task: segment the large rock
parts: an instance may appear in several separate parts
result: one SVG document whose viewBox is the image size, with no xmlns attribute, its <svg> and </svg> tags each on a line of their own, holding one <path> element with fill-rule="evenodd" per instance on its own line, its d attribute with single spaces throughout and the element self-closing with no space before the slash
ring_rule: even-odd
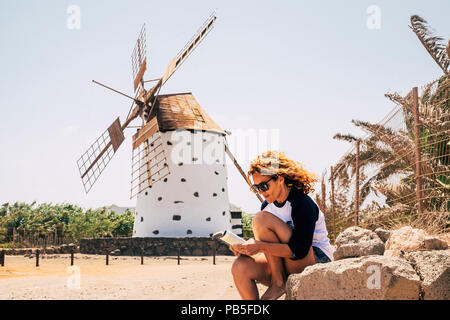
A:
<svg viewBox="0 0 450 320">
<path fill-rule="evenodd" d="M 425 249 L 430 250 L 444 250 L 448 248 L 448 246 L 447 242 L 436 237 L 428 236 L 426 236 L 424 240 L 424 243 Z"/>
<path fill-rule="evenodd" d="M 424 251 L 412 252 L 406 255 L 406 257 L 411 263 L 422 280 L 422 285 L 423 299 L 428 300 L 450 300 L 450 249 L 446 250 L 434 251 Z"/>
<path fill-rule="evenodd" d="M 388 249 L 390 250 L 385 250 L 383 255 L 386 256 L 402 258 L 404 258 L 404 251 L 396 249 Z"/>
<path fill-rule="evenodd" d="M 376 233 L 370 230 L 354 226 L 355 227 L 350 227 L 338 235 L 335 242 L 336 250 L 334 253 L 334 259 L 337 260 L 345 258 L 360 257 L 370 255 L 383 255 L 385 246 L 383 242 Z"/>
<path fill-rule="evenodd" d="M 392 232 L 381 228 L 378 228 L 374 230 L 374 231 L 384 243 L 389 239 L 391 233 Z"/>
<path fill-rule="evenodd" d="M 420 279 L 413 267 L 405 259 L 383 256 L 367 256 L 358 258 L 353 258 L 330 262 L 325 264 L 317 264 L 307 267 L 301 274 L 293 274 L 289 276 L 286 287 L 286 299 L 291 300 L 317 299 L 336 300 L 354 300 L 358 299 L 367 300 L 415 300 L 420 298 Z"/>
<path fill-rule="evenodd" d="M 392 231 L 390 236 L 385 245 L 385 250 L 402 250 L 405 252 L 411 252 L 425 249 L 425 240 L 426 234 L 424 230 L 418 229 L 414 229 L 410 226 L 406 226 L 399 229 Z"/>
</svg>

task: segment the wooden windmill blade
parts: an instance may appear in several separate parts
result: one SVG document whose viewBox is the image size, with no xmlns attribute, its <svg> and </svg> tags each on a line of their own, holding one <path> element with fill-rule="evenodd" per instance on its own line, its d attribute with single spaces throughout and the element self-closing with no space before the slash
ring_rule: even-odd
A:
<svg viewBox="0 0 450 320">
<path fill-rule="evenodd" d="M 124 140 L 125 139 L 122 127 L 120 124 L 120 120 L 118 117 L 87 150 L 77 161 L 77 165 L 80 173 L 85 192 L 88 193 L 108 164 Z"/>
<path fill-rule="evenodd" d="M 132 161 L 131 186 L 130 199 L 131 199 L 153 185 L 156 182 L 164 178 L 170 174 L 168 163 L 164 150 L 158 122 L 156 115 L 147 122 L 148 118 L 152 116 L 152 112 L 157 103 L 156 102 L 161 85 L 161 81 L 147 92 L 149 98 L 146 103 L 147 108 L 151 106 L 146 117 L 145 112 L 142 118 L 143 122 L 142 128 L 133 136 L 132 149 Z"/>
<path fill-rule="evenodd" d="M 144 93 L 143 100 L 146 104 L 151 106 L 151 110 L 147 113 L 151 115 L 151 112 L 154 107 L 154 103 L 156 100 L 156 96 L 160 89 L 187 58 L 212 29 L 217 18 L 215 10 L 210 16 L 203 24 L 190 40 L 184 47 L 172 60 L 166 68 L 163 76 L 159 78 L 157 84 L 148 91 Z"/>
<path fill-rule="evenodd" d="M 147 68 L 147 57 L 146 59 L 147 51 L 146 32 L 145 23 L 142 27 L 139 35 L 134 49 L 131 56 L 132 64 L 132 69 L 134 84 L 134 91 L 136 92 L 139 86 L 139 84 L 143 82 L 143 76 Z"/>
<path fill-rule="evenodd" d="M 210 16 L 203 24 L 191 39 L 177 55 L 172 60 L 166 68 L 164 74 L 162 78 L 161 84 L 162 86 L 181 65 L 200 43 L 212 29 L 214 25 L 216 18 L 216 12 L 214 11 Z"/>
<path fill-rule="evenodd" d="M 79 160 L 79 169 L 86 192 L 88 192 L 99 176 L 111 159 L 120 144 L 124 140 L 123 131 L 129 124 L 133 120 L 139 116 L 141 116 L 146 104 L 142 99 L 146 92 L 143 83 L 143 78 L 144 74 L 147 69 L 147 58 L 146 29 L 144 24 L 141 29 L 133 51 L 131 56 L 133 80 L 135 94 L 135 98 L 129 96 L 107 86 L 95 81 L 94 82 L 104 87 L 114 91 L 133 100 L 133 102 L 128 113 L 127 119 L 123 125 L 119 129 L 116 124 L 108 129 L 109 137 L 105 132 L 88 150 Z M 99 150 L 101 145 L 102 149 L 99 153 L 93 153 L 92 150 Z M 108 140 L 109 142 L 102 145 L 99 143 Z M 142 180 L 139 185 L 143 184 Z M 120 138 L 120 134 L 123 138 Z M 121 142 L 118 144 L 117 141 Z"/>
<path fill-rule="evenodd" d="M 133 136 L 132 155 L 131 191 L 130 195 L 130 199 L 137 195 L 146 189 L 150 187 L 156 182 L 168 176 L 170 172 L 161 137 L 156 116 L 146 124 Z"/>
<path fill-rule="evenodd" d="M 252 185 L 250 181 L 248 179 L 243 170 L 231 152 L 228 147 L 228 145 L 225 137 L 225 151 L 229 157 L 233 162 L 233 163 L 236 167 L 240 173 L 241 175 L 249 186 L 252 187 Z M 255 193 L 255 194 L 256 195 L 262 204 L 263 200 L 259 193 Z"/>
<path fill-rule="evenodd" d="M 168 163 L 161 140 L 162 141 L 156 116 L 152 119 L 143 117 L 144 124 L 141 130 L 133 136 L 133 149 L 132 164 L 131 187 L 131 198 L 137 195 L 147 188 L 152 186 L 153 183 L 158 181 L 170 174 Z M 142 97 L 145 105 L 148 110 L 146 112 L 149 118 L 153 113 L 153 111 L 157 104 L 157 96 L 162 86 L 181 65 L 213 27 L 216 17 L 215 11 L 203 24 L 197 32 L 166 68 L 163 77 L 159 79 L 156 85 L 151 88 L 148 92 L 143 91 Z M 143 58 L 140 69 L 136 74 L 134 82 L 135 91 L 139 83 L 143 84 L 142 76 L 146 68 L 146 60 Z M 135 51 L 139 53 L 141 35 L 140 34 Z M 134 61 L 140 61 L 138 56 Z M 138 70 L 137 66 L 134 70 Z"/>
</svg>

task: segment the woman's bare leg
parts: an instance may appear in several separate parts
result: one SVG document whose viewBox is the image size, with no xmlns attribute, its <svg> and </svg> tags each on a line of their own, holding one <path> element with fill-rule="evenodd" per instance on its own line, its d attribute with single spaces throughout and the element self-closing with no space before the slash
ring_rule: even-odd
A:
<svg viewBox="0 0 450 320">
<path fill-rule="evenodd" d="M 252 228 L 256 240 L 275 243 L 287 243 L 292 235 L 292 231 L 290 227 L 280 219 L 272 214 L 271 213 L 262 211 L 256 214 L 252 222 Z M 287 274 L 284 265 L 283 258 L 275 256 L 269 254 L 265 254 L 270 269 L 271 279 L 269 287 L 260 299 L 270 300 L 277 299 L 285 293 L 285 285 Z"/>
<path fill-rule="evenodd" d="M 300 273 L 308 266 L 313 265 L 316 263 L 314 255 L 313 249 L 311 246 L 310 249 L 307 255 L 302 259 L 296 260 L 292 260 L 288 258 L 284 259 L 284 266 L 287 273 L 287 274 Z"/>
<path fill-rule="evenodd" d="M 262 299 L 278 299 L 285 291 L 285 282 L 289 274 L 302 272 L 305 267 L 315 263 L 312 247 L 308 254 L 305 258 L 293 261 L 289 258 L 284 258 L 268 255 L 260 255 L 256 259 L 246 256 L 241 256 L 236 259 L 232 267 L 232 272 L 235 284 L 242 298 L 256 300 L 260 297 L 256 284 L 257 281 L 268 287 L 267 291 L 263 294 Z M 277 243 L 287 243 L 292 235 L 292 231 L 290 227 L 279 218 L 268 212 L 263 211 L 256 214 L 251 225 L 256 239 L 261 241 Z"/>
<path fill-rule="evenodd" d="M 235 260 L 232 266 L 232 272 L 234 281 L 240 295 L 243 300 L 259 300 L 259 292 L 255 282 L 258 281 L 269 286 L 270 282 L 270 270 L 266 258 L 262 255 L 255 258 L 257 259 L 242 255 Z"/>
</svg>

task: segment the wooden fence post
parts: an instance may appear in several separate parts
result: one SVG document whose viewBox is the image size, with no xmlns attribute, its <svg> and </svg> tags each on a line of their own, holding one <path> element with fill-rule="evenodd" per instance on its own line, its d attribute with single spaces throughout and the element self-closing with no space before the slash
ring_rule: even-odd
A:
<svg viewBox="0 0 450 320">
<path fill-rule="evenodd" d="M 421 163 L 420 140 L 420 126 L 419 113 L 418 92 L 418 88 L 414 87 L 412 90 L 413 94 L 413 102 L 414 124 L 415 146 L 415 164 L 416 186 L 416 193 L 418 209 L 418 219 L 422 218 L 423 211 L 422 194 L 421 166 L 420 161 Z"/>
<path fill-rule="evenodd" d="M 40 253 L 38 248 L 36 251 L 36 267 L 39 267 L 39 255 Z"/>
<path fill-rule="evenodd" d="M 4 267 L 5 257 L 5 251 L 3 250 L 1 250 L 0 255 L 0 263 L 1 267 Z"/>
</svg>

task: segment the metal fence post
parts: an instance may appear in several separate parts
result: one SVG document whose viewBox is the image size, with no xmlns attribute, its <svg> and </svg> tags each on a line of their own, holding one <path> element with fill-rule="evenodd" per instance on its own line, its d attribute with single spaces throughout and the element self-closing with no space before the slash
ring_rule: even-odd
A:
<svg viewBox="0 0 450 320">
<path fill-rule="evenodd" d="M 421 167 L 420 162 L 421 162 L 420 143 L 420 126 L 419 113 L 418 92 L 418 88 L 414 87 L 412 90 L 413 96 L 413 101 L 414 123 L 415 147 L 415 163 L 416 185 L 416 193 L 418 209 L 418 218 L 420 219 L 423 213 L 422 192 Z"/>
<path fill-rule="evenodd" d="M 359 222 L 359 157 L 360 139 L 356 140 L 356 154 L 355 173 L 355 226 L 358 226 Z"/>
<path fill-rule="evenodd" d="M 324 177 L 322 177 L 321 185 L 322 201 L 322 208 L 324 215 L 327 215 L 326 211 L 326 188 L 324 180 Z"/>
<path fill-rule="evenodd" d="M 336 222 L 335 207 L 334 188 L 334 169 L 332 165 L 331 168 L 331 209 L 333 217 L 333 227 L 334 243 L 336 239 Z"/>
<path fill-rule="evenodd" d="M 1 267 L 4 267 L 5 257 L 5 251 L 3 250 L 1 250 L 0 255 L 0 263 Z"/>
</svg>

